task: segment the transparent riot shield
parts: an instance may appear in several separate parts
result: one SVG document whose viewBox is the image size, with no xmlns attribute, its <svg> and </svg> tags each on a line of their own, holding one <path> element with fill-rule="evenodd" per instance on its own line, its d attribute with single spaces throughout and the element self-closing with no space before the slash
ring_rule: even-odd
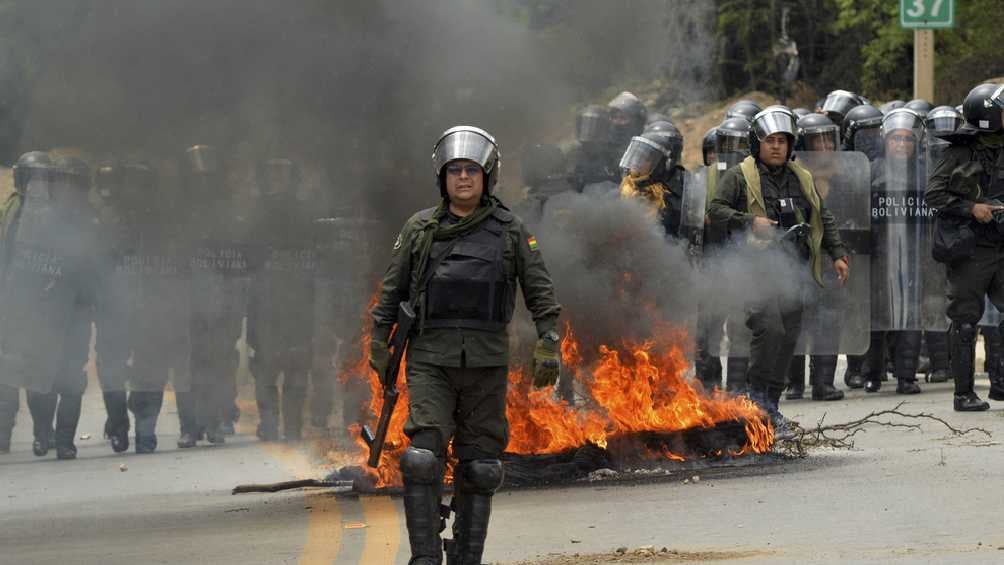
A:
<svg viewBox="0 0 1004 565">
<path fill-rule="evenodd" d="M 845 354 L 860 355 L 868 350 L 871 309 L 871 222 L 869 202 L 869 163 L 864 154 L 856 152 L 798 152 L 798 162 L 812 173 L 815 186 L 827 209 L 833 214 L 841 238 L 850 255 L 851 275 L 846 285 L 841 285 L 832 266 L 832 261 L 825 250 L 821 250 L 823 288 L 813 282 L 809 273 L 810 265 L 805 261 L 804 282 L 801 286 L 801 300 L 803 308 L 801 330 L 795 354 L 828 355 Z M 751 334 L 744 313 L 729 317 L 726 326 L 729 357 L 748 356 Z"/>
<path fill-rule="evenodd" d="M 805 354 L 863 354 L 868 350 L 871 309 L 871 212 L 869 204 L 870 165 L 866 156 L 859 152 L 825 152 L 799 152 L 798 158 L 802 165 L 812 173 L 815 186 L 826 207 L 835 219 L 840 237 L 850 256 L 851 276 L 845 285 L 839 283 L 829 255 L 822 249 L 822 272 L 824 287 L 811 284 L 806 291 L 801 335 L 797 352 Z"/>
<path fill-rule="evenodd" d="M 684 187 L 681 202 L 681 219 L 678 237 L 688 243 L 688 252 L 692 255 L 699 255 L 703 249 L 704 239 L 707 198 L 707 189 L 706 170 L 702 168 L 695 174 L 684 174 Z"/>
<path fill-rule="evenodd" d="M 885 156 L 875 161 L 872 185 L 872 232 L 874 244 L 872 299 L 872 329 L 878 331 L 915 330 L 943 331 L 948 328 L 945 316 L 947 282 L 945 266 L 933 261 L 931 250 L 934 213 L 924 202 L 928 157 L 922 132 L 905 129 L 897 129 L 886 133 L 884 140 Z"/>
<path fill-rule="evenodd" d="M 985 308 L 983 316 L 978 325 L 982 327 L 998 328 L 1002 320 L 1001 312 L 991 303 L 989 299 L 985 299 Z"/>
</svg>

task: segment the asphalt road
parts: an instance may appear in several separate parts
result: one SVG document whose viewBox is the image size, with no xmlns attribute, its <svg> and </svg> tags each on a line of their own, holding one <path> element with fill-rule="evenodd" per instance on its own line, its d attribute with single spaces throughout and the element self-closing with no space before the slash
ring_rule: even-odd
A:
<svg viewBox="0 0 1004 565">
<path fill-rule="evenodd" d="M 497 563 L 674 563 L 692 561 L 751 563 L 1004 563 L 1004 528 L 1002 522 L 1004 471 L 1004 406 L 997 402 L 988 414 L 956 414 L 950 410 L 951 384 L 926 385 L 924 394 L 903 398 L 891 389 L 871 396 L 856 390 L 842 403 L 784 402 L 784 413 L 804 423 L 849 421 L 907 399 L 906 412 L 931 412 L 958 427 L 980 426 L 992 432 L 953 438 L 941 424 L 923 421 L 921 430 L 872 428 L 857 437 L 855 450 L 817 451 L 804 460 L 739 472 L 709 472 L 697 482 L 675 480 L 645 484 L 608 484 L 503 492 L 497 495 L 485 562 Z M 230 489 L 237 484 L 320 476 L 309 446 L 260 445 L 250 434 L 253 422 L 245 422 L 224 447 L 176 450 L 177 420 L 173 402 L 168 402 L 161 417 L 161 450 L 154 455 L 114 454 L 100 437 L 103 407 L 96 387 L 89 388 L 79 435 L 80 459 L 66 462 L 34 457 L 30 451 L 30 423 L 25 405 L 19 415 L 12 454 L 0 456 L 0 564 L 64 564 L 202 563 L 243 565 L 285 563 L 406 564 L 407 544 L 400 498 L 384 496 L 335 496 L 320 490 L 231 496 Z M 652 545 L 657 552 L 651 557 L 630 554 L 635 548 Z M 628 555 L 612 553 L 626 547 Z"/>
</svg>

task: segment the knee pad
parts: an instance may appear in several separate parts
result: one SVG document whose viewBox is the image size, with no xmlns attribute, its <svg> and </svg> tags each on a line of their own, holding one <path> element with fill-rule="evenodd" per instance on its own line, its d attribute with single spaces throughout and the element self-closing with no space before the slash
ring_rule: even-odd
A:
<svg viewBox="0 0 1004 565">
<path fill-rule="evenodd" d="M 446 459 L 446 450 L 443 444 L 442 435 L 438 430 L 432 429 L 420 429 L 411 436 L 410 441 L 410 445 L 416 448 L 423 449 L 430 451 L 437 457 L 442 459 Z"/>
<path fill-rule="evenodd" d="M 976 342 L 977 328 L 974 324 L 966 323 L 953 323 L 951 327 L 951 331 L 959 341 L 959 342 L 968 345 Z"/>
<path fill-rule="evenodd" d="M 459 464 L 455 472 L 463 479 L 457 482 L 459 490 L 467 493 L 487 495 L 491 495 L 501 486 L 504 476 L 502 462 L 497 459 L 480 459 L 469 461 L 464 461 Z"/>
<path fill-rule="evenodd" d="M 409 446 L 400 461 L 400 467 L 403 477 L 406 481 L 421 484 L 434 484 L 440 480 L 440 472 L 441 466 L 440 461 L 433 452 L 427 449 L 417 448 L 413 446 Z"/>
</svg>

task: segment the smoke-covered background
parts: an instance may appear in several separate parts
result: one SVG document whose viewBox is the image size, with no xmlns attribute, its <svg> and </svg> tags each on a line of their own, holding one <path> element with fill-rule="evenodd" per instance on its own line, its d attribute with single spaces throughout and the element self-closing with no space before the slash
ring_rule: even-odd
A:
<svg viewBox="0 0 1004 565">
<path fill-rule="evenodd" d="M 394 224 L 435 198 L 428 156 L 439 133 L 458 122 L 478 125 L 492 132 L 501 142 L 505 163 L 503 183 L 512 189 L 518 180 L 516 157 L 525 144 L 569 135 L 575 106 L 618 90 L 626 77 L 657 77 L 671 71 L 689 79 L 687 90 L 695 89 L 694 73 L 679 69 L 669 46 L 689 30 L 678 14 L 681 2 L 658 0 L 632 3 L 629 9 L 599 0 L 572 2 L 443 0 L 428 2 L 350 2 L 253 0 L 100 2 L 91 0 L 26 0 L 0 3 L 0 13 L 8 38 L 3 44 L 6 133 L 3 159 L 11 162 L 24 150 L 74 146 L 92 160 L 139 157 L 154 161 L 173 158 L 195 142 L 217 145 L 237 168 L 255 160 L 280 155 L 301 160 L 329 206 L 341 206 L 362 196 L 373 211 Z"/>
</svg>

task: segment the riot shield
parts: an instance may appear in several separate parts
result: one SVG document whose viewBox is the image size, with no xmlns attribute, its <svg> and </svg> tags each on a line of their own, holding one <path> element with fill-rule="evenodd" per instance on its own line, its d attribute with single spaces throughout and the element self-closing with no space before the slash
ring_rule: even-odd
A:
<svg viewBox="0 0 1004 565">
<path fill-rule="evenodd" d="M 82 294 L 86 261 L 84 254 L 86 240 L 79 225 L 65 208 L 69 187 L 63 173 L 52 165 L 37 164 L 18 171 L 24 186 L 23 195 L 11 196 L 21 202 L 12 205 L 4 227 L 7 239 L 4 250 L 3 283 L 0 292 L 4 306 L 0 311 L 0 383 L 44 393 L 50 392 L 64 374 L 66 356 L 78 352 L 81 344 L 70 341 L 79 337 L 78 332 L 68 330 L 79 325 L 78 307 L 85 298 Z"/>
<path fill-rule="evenodd" d="M 1001 312 L 993 305 L 988 298 L 985 301 L 985 308 L 983 316 L 978 325 L 982 327 L 998 328 L 1002 320 Z"/>
<path fill-rule="evenodd" d="M 871 218 L 869 204 L 869 162 L 864 154 L 856 152 L 798 152 L 798 162 L 812 173 L 815 186 L 826 207 L 834 216 L 841 238 L 850 255 L 851 275 L 846 285 L 840 285 L 828 254 L 822 249 L 822 271 L 824 287 L 820 287 L 807 276 L 802 293 L 803 314 L 802 327 L 795 354 L 826 355 L 846 354 L 857 355 L 865 353 L 869 345 L 869 323 L 871 315 Z M 729 316 L 727 324 L 728 352 L 729 357 L 748 356 L 751 336 L 743 315 Z"/>
<path fill-rule="evenodd" d="M 872 328 L 876 331 L 919 330 L 943 331 L 948 328 L 945 314 L 946 268 L 934 261 L 931 254 L 933 211 L 926 206 L 924 199 L 927 177 L 926 166 L 928 159 L 921 131 L 895 130 L 886 136 L 885 156 L 875 162 L 872 186 L 872 231 L 874 244 L 872 297 L 873 301 Z"/>
<path fill-rule="evenodd" d="M 811 285 L 806 291 L 802 329 L 797 352 L 804 354 L 864 354 L 869 346 L 869 323 L 871 312 L 871 212 L 869 205 L 869 187 L 870 167 L 868 159 L 862 152 L 799 152 L 798 157 L 804 167 L 812 173 L 815 186 L 826 207 L 835 218 L 840 237 L 850 256 L 851 275 L 845 286 L 839 283 L 829 257 L 823 249 L 822 272 L 825 286 Z"/>
<path fill-rule="evenodd" d="M 704 243 L 705 222 L 707 198 L 707 187 L 706 172 L 703 168 L 694 174 L 684 173 L 684 187 L 681 199 L 681 219 L 678 236 L 680 239 L 688 242 L 688 250 L 692 255 L 701 253 Z"/>
</svg>

